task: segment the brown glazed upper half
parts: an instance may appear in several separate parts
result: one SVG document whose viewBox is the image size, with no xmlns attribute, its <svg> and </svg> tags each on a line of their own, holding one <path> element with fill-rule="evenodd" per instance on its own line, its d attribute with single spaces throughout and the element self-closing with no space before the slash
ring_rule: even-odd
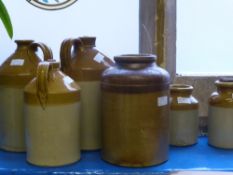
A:
<svg viewBox="0 0 233 175">
<path fill-rule="evenodd" d="M 197 110 L 198 108 L 198 101 L 192 96 L 193 88 L 192 86 L 183 84 L 173 84 L 170 86 L 170 90 L 171 100 L 170 99 L 171 106 L 171 110 Z M 184 98 L 182 99 L 188 100 L 188 103 L 179 103 L 178 97 L 179 98 Z"/>
<path fill-rule="evenodd" d="M 79 37 L 81 38 L 73 39 L 67 39 L 62 42 L 60 53 L 61 65 L 61 70 L 64 72 L 76 81 L 100 81 L 102 72 L 108 67 L 113 65 L 113 63 L 110 58 L 109 58 L 95 48 L 95 44 L 96 38 L 94 37 Z M 94 59 L 98 57 L 102 59 L 100 60 L 96 60 Z M 72 48 L 73 46 L 73 50 L 72 52 Z"/>
<path fill-rule="evenodd" d="M 154 55 L 142 54 L 140 55 L 125 55 L 117 56 L 114 58 L 116 65 L 108 69 L 103 73 L 102 78 L 102 89 L 106 91 L 118 92 L 133 93 L 140 93 L 148 92 L 161 91 L 169 89 L 170 77 L 168 73 L 163 69 L 157 66 L 155 62 L 156 57 Z"/>
<path fill-rule="evenodd" d="M 212 106 L 219 107 L 229 108 L 233 108 L 233 77 L 228 77 L 226 78 L 224 77 L 219 80 L 216 81 L 215 84 L 217 88 L 217 91 L 212 93 L 212 94 L 209 100 L 209 104 Z"/>
<path fill-rule="evenodd" d="M 39 47 L 43 50 L 44 54 L 44 58 L 45 60 L 53 58 L 50 49 L 46 48 L 48 47 L 41 43 L 35 43 L 34 44 L 32 40 L 16 40 L 17 48 L 15 52 L 8 58 L 3 63 L 0 68 L 0 84 L 1 86 L 12 87 L 18 87 L 20 88 L 25 86 L 36 74 L 37 67 L 38 63 L 42 60 L 36 55 L 37 48 Z M 14 61 L 20 61 L 18 60 L 23 61 L 20 63 L 14 63 Z"/>
<path fill-rule="evenodd" d="M 40 105 L 44 108 L 48 105 L 67 104 L 72 103 L 79 102 L 80 98 L 80 87 L 76 84 L 74 80 L 64 74 L 59 70 L 60 66 L 58 62 L 56 62 L 53 60 L 49 60 L 49 62 L 41 62 L 38 67 L 37 77 L 32 80 L 25 88 L 24 95 L 24 99 L 26 104 L 35 105 Z"/>
</svg>

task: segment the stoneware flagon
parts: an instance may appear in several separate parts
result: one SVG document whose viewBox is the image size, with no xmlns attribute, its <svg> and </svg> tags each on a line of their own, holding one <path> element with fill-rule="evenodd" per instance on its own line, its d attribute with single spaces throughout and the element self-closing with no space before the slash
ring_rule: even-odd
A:
<svg viewBox="0 0 233 175">
<path fill-rule="evenodd" d="M 31 40 L 16 40 L 17 48 L 15 52 L 8 58 L 3 63 L 0 68 L 0 112 L 1 110 L 0 119 L 0 148 L 5 150 L 10 151 L 20 152 L 25 151 L 24 123 L 23 108 L 23 90 L 26 84 L 35 77 L 38 63 L 41 61 L 36 54 L 37 48 L 39 47 L 44 50 L 45 50 L 45 45 L 41 43 L 35 43 Z M 45 51 L 44 59 L 49 59 L 51 52 L 48 50 Z"/>
<path fill-rule="evenodd" d="M 106 56 L 95 48 L 96 37 L 81 37 L 77 39 L 68 39 L 64 40 L 61 46 L 61 70 L 72 78 L 77 81 L 81 88 L 82 89 L 81 94 L 81 149 L 84 150 L 95 150 L 101 148 L 101 144 L 100 135 L 101 131 L 100 120 L 101 116 L 100 110 L 101 106 L 100 95 L 100 81 L 102 72 L 108 67 L 113 64 L 111 60 Z M 73 52 L 71 51 L 73 47 Z"/>
<path fill-rule="evenodd" d="M 209 109 L 208 128 L 208 132 L 209 144 L 216 147 L 228 149 L 233 149 L 233 136 L 232 138 L 233 130 L 233 81 L 233 77 L 223 77 L 216 81 L 215 84 L 217 87 L 217 91 L 212 93 L 212 94 L 209 100 Z"/>
<path fill-rule="evenodd" d="M 170 78 L 169 73 L 155 64 L 155 55 L 121 55 L 114 58 L 117 65 L 106 70 L 103 74 L 101 86 L 102 90 L 102 112 L 103 110 L 102 125 L 103 129 L 102 134 L 102 140 L 103 144 L 102 153 L 102 157 L 105 161 L 122 166 L 135 167 L 140 167 L 156 165 L 162 163 L 168 159 L 169 131 L 169 88 Z"/>
<path fill-rule="evenodd" d="M 197 142 L 198 132 L 198 102 L 192 95 L 193 87 L 189 85 L 181 84 L 172 84 L 170 87 L 170 92 L 171 96 L 170 100 L 171 106 L 170 104 L 171 109 L 170 114 L 170 134 L 169 141 L 170 139 L 170 144 L 176 146 L 187 146 L 195 144 Z"/>
<path fill-rule="evenodd" d="M 37 77 L 30 82 L 26 87 L 24 93 L 25 106 L 26 134 L 27 156 L 27 161 L 34 165 L 43 166 L 60 166 L 73 163 L 80 159 L 80 141 L 79 137 L 80 133 L 80 119 L 79 115 L 80 109 L 80 87 L 72 79 L 61 72 L 59 63 L 51 60 L 48 62 L 41 62 L 38 67 Z"/>
</svg>

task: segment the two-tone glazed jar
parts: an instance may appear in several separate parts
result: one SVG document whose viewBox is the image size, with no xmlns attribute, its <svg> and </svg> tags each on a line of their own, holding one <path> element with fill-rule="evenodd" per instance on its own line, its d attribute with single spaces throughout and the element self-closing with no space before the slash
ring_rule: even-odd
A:
<svg viewBox="0 0 233 175">
<path fill-rule="evenodd" d="M 233 77 L 230 77 L 226 78 L 220 78 L 222 79 L 216 81 L 215 84 L 217 87 L 217 91 L 212 94 L 209 100 L 209 111 L 208 126 L 208 130 L 209 144 L 216 147 L 228 149 L 233 149 L 233 136 L 232 138 L 233 130 Z"/>
<path fill-rule="evenodd" d="M 170 96 L 171 94 L 170 103 L 171 110 L 170 113 L 170 144 L 176 146 L 187 146 L 195 144 L 197 142 L 198 134 L 198 102 L 192 95 L 193 87 L 189 85 L 179 84 L 172 84 L 170 87 Z"/>
<path fill-rule="evenodd" d="M 103 113 L 102 120 L 102 141 L 103 145 L 102 152 L 102 157 L 105 161 L 122 166 L 135 167 L 139 167 L 150 166 L 162 163 L 168 159 L 169 131 L 169 91 L 170 75 L 163 69 L 158 67 L 155 62 L 155 55 L 123 55 L 114 57 L 116 66 L 110 68 L 105 71 L 102 76 L 102 81 L 101 85 L 102 89 L 102 109 Z"/>
<path fill-rule="evenodd" d="M 37 48 L 40 47 L 45 52 L 44 58 L 45 60 L 50 58 L 51 54 L 50 50 L 48 50 L 44 44 L 40 43 L 35 43 L 31 40 L 16 40 L 17 48 L 15 52 L 8 58 L 3 63 L 0 68 L 0 123 L 0 148 L 8 151 L 12 151 L 21 152 L 26 150 L 25 146 L 24 127 L 23 96 L 23 90 L 27 83 L 28 83 L 35 77 L 38 63 L 41 61 L 36 54 Z"/>
<path fill-rule="evenodd" d="M 41 166 L 59 166 L 73 163 L 80 159 L 80 137 L 79 139 L 80 131 L 80 88 L 72 79 L 61 72 L 59 63 L 51 61 L 49 62 L 41 62 L 38 67 L 37 77 L 30 82 L 26 87 L 24 93 L 25 106 L 26 134 L 27 156 L 27 161 L 33 164 Z"/>
<path fill-rule="evenodd" d="M 61 70 L 72 78 L 77 81 L 81 88 L 82 89 L 81 94 L 81 149 L 84 150 L 95 150 L 101 148 L 101 139 L 100 141 L 101 133 L 101 127 L 100 123 L 101 119 L 101 112 L 100 85 L 101 75 L 104 70 L 111 65 L 112 65 L 112 61 L 106 56 L 102 53 L 96 49 L 95 45 L 96 37 L 81 37 L 76 39 L 67 39 L 63 41 L 61 48 Z"/>
</svg>

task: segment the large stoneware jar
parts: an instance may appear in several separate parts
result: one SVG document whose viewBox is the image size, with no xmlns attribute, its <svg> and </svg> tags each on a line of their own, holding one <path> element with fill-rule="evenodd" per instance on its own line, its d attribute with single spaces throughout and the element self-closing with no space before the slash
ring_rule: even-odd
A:
<svg viewBox="0 0 233 175">
<path fill-rule="evenodd" d="M 44 59 L 49 59 L 51 54 L 45 45 L 41 43 L 35 43 L 31 40 L 16 40 L 17 48 L 15 52 L 8 58 L 3 63 L 0 68 L 0 131 L 0 148 L 5 150 L 18 152 L 25 151 L 24 125 L 23 106 L 23 90 L 26 84 L 28 83 L 35 77 L 38 63 L 41 61 L 36 54 L 37 46 L 44 50 Z"/>
<path fill-rule="evenodd" d="M 154 165 L 162 163 L 168 159 L 168 149 L 169 141 L 168 137 L 169 133 L 169 84 L 170 78 L 168 73 L 164 70 L 156 65 L 154 55 L 122 55 L 114 58 L 116 66 L 109 68 L 103 73 L 102 82 L 102 112 L 103 110 L 102 125 L 103 129 L 102 136 L 103 145 L 102 154 L 102 158 L 108 162 L 122 166 L 137 167 L 141 167 Z"/>
<path fill-rule="evenodd" d="M 170 126 L 170 143 L 171 145 L 180 146 L 186 146 L 194 144 L 197 142 L 198 132 L 198 102 L 192 95 L 193 87 L 189 85 L 179 84 L 174 84 L 170 86 L 171 98 Z"/>
<path fill-rule="evenodd" d="M 112 65 L 112 61 L 102 53 L 96 49 L 95 45 L 96 37 L 82 37 L 77 39 L 68 39 L 63 41 L 61 48 L 61 70 L 72 78 L 77 81 L 81 88 L 82 89 L 81 94 L 81 149 L 84 150 L 93 150 L 100 149 L 101 147 L 100 132 L 101 134 L 100 117 L 100 110 L 101 106 L 100 95 L 100 85 L 101 75 L 104 70 L 111 65 Z M 73 52 L 71 51 L 73 47 Z"/>
<path fill-rule="evenodd" d="M 34 79 L 26 86 L 24 94 L 25 106 L 26 134 L 27 156 L 27 161 L 33 164 L 41 166 L 58 166 L 72 163 L 80 159 L 80 152 L 79 127 L 80 123 L 79 119 L 80 99 L 80 88 L 72 79 L 65 75 L 60 71 L 59 62 L 41 62 L 38 67 L 37 77 Z"/>
<path fill-rule="evenodd" d="M 215 82 L 215 83 L 217 87 L 217 91 L 212 94 L 209 100 L 209 117 L 208 122 L 209 120 L 208 130 L 209 144 L 216 147 L 229 149 L 233 149 L 233 136 L 232 138 L 233 132 L 233 79 L 232 77 L 230 78 L 222 78 L 219 80 Z"/>
</svg>

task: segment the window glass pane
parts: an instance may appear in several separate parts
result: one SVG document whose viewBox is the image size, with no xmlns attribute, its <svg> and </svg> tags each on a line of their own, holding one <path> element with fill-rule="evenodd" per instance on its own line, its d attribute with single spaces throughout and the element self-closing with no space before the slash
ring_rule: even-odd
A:
<svg viewBox="0 0 233 175">
<path fill-rule="evenodd" d="M 80 0 L 70 7 L 56 11 L 48 11 L 39 9 L 31 5 L 25 0 L 24 1 L 20 0 L 3 0 L 11 16 L 14 27 L 14 39 L 34 39 L 48 44 L 53 50 L 55 59 L 59 60 L 59 50 L 62 40 L 66 38 L 82 36 L 97 36 L 97 48 L 107 55 L 111 57 L 118 54 L 131 53 L 138 53 L 139 37 L 139 20 L 138 16 L 139 10 L 139 0 L 84 0 Z M 0 23 L 0 63 L 13 52 L 15 48 L 15 44 L 8 38 L 6 33 L 3 29 L 3 25 Z"/>
<path fill-rule="evenodd" d="M 177 73 L 204 74 L 233 74 L 233 5 L 233 0 L 177 0 L 177 69 Z"/>
</svg>

